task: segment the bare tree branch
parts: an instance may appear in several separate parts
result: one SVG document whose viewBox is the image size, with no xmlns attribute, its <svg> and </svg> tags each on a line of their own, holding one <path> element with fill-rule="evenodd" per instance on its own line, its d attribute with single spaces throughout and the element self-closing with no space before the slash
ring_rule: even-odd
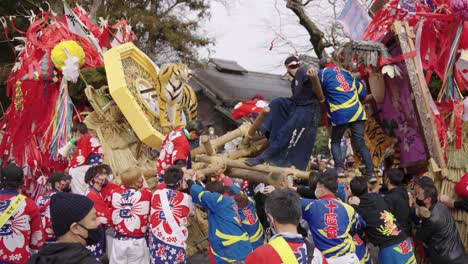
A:
<svg viewBox="0 0 468 264">
<path fill-rule="evenodd" d="M 321 57 L 327 56 L 324 49 L 333 45 L 324 40 L 324 34 L 313 21 L 309 18 L 305 12 L 304 7 L 301 0 L 287 0 L 286 7 L 292 11 L 299 18 L 299 22 L 307 31 L 309 35 L 309 39 L 313 47 L 318 58 L 323 58 Z"/>
<path fill-rule="evenodd" d="M 95 23 L 97 22 L 97 13 L 103 2 L 103 0 L 93 0 L 93 2 L 91 6 L 90 7 L 89 16 L 92 22 Z"/>
<path fill-rule="evenodd" d="M 176 0 L 173 4 L 168 7 L 165 11 L 158 15 L 161 17 L 162 17 L 166 16 L 169 13 L 177 6 L 182 3 L 185 3 L 189 1 L 187 0 Z"/>
</svg>

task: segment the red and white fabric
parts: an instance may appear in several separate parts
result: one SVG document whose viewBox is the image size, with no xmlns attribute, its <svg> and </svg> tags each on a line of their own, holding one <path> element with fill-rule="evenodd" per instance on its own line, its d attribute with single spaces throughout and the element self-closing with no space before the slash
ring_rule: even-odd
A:
<svg viewBox="0 0 468 264">
<path fill-rule="evenodd" d="M 187 160 L 190 154 L 190 146 L 188 140 L 183 132 L 182 128 L 177 128 L 173 130 L 165 137 L 161 146 L 161 151 L 158 160 L 157 170 L 159 175 L 164 175 L 166 169 L 174 164 L 178 160 L 184 160 L 187 164 Z"/>
<path fill-rule="evenodd" d="M 247 117 L 250 115 L 254 114 L 258 114 L 262 111 L 264 107 L 268 106 L 268 105 L 267 101 L 255 99 L 250 101 L 244 102 L 239 102 L 234 108 L 234 109 L 231 114 L 233 119 L 237 120 L 243 117 Z"/>
<path fill-rule="evenodd" d="M 89 164 L 89 158 L 91 154 L 96 154 L 102 157 L 103 151 L 102 153 L 102 148 L 99 140 L 91 136 L 91 134 L 87 133 L 80 138 L 76 143 L 76 150 L 73 155 L 71 159 L 69 164 L 69 168 L 74 168 L 80 166 Z"/>
<path fill-rule="evenodd" d="M 53 189 L 41 195 L 36 199 L 36 203 L 39 209 L 40 214 L 42 222 L 42 226 L 44 230 L 45 234 L 45 240 L 48 241 L 54 241 L 56 238 L 52 228 L 50 212 L 50 203 L 52 196 L 59 192 L 55 189 Z"/>
<path fill-rule="evenodd" d="M 35 202 L 29 198 L 26 198 L 18 207 L 7 222 L 0 229 L 0 263 L 27 263 L 27 261 L 31 255 L 29 249 L 38 250 L 44 242 L 45 236 L 41 221 L 39 210 Z M 0 216 L 8 207 L 18 194 L 18 192 L 14 190 L 0 190 Z"/>
<path fill-rule="evenodd" d="M 126 189 L 117 190 L 112 197 L 112 221 L 117 235 L 128 237 L 144 237 L 148 227 L 148 222 L 150 210 L 150 203 L 152 195 L 150 190 L 146 188 L 140 191 L 132 188 L 124 188 Z"/>
<path fill-rule="evenodd" d="M 152 234 L 165 243 L 172 244 L 176 246 L 185 248 L 186 244 L 185 243 L 188 237 L 188 231 L 187 227 L 188 223 L 188 216 L 192 215 L 194 210 L 194 204 L 192 203 L 192 199 L 190 195 L 174 190 L 163 188 L 155 191 L 152 198 L 151 203 L 150 229 Z M 161 197 L 164 193 L 167 198 L 165 199 L 168 205 L 171 209 L 172 215 L 171 220 L 165 213 L 163 203 Z M 179 231 L 181 235 L 176 235 Z"/>
<path fill-rule="evenodd" d="M 120 185 L 112 183 L 109 182 L 107 185 L 103 186 L 100 192 L 101 195 L 104 200 L 104 202 L 110 206 L 108 207 L 112 207 L 112 196 L 114 192 L 118 192 L 123 190 L 125 188 L 121 185 Z"/>
<path fill-rule="evenodd" d="M 89 187 L 85 195 L 87 197 L 91 200 L 93 201 L 97 219 L 100 223 L 106 225 L 106 226 L 113 225 L 110 223 L 112 223 L 111 219 L 112 209 L 109 205 L 109 204 L 105 202 L 100 192 L 98 191 L 93 187 Z"/>
</svg>

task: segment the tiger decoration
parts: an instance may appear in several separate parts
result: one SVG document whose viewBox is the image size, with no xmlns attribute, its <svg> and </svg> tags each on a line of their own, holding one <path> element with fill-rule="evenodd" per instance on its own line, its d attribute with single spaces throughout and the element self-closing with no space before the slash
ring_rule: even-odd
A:
<svg viewBox="0 0 468 264">
<path fill-rule="evenodd" d="M 400 150 L 398 140 L 394 138 L 387 135 L 383 130 L 379 124 L 374 117 L 368 117 L 368 119 L 365 123 L 364 130 L 364 137 L 365 143 L 369 150 L 372 158 L 372 162 L 374 167 L 374 173 L 378 176 L 378 167 L 386 158 L 391 157 L 392 159 L 392 168 L 398 168 L 400 163 Z M 359 166 L 361 162 L 359 155 L 357 155 L 357 151 L 354 150 L 355 166 Z M 355 150 L 353 143 L 352 145 L 353 149 Z"/>
<path fill-rule="evenodd" d="M 159 119 L 161 126 L 164 130 L 169 130 L 172 128 L 185 125 L 184 124 L 182 116 L 182 112 L 185 112 L 186 121 L 192 120 L 196 118 L 198 114 L 197 109 L 198 105 L 196 95 L 192 88 L 188 83 L 188 81 L 192 74 L 191 70 L 184 64 L 170 64 L 162 68 L 158 76 L 156 91 L 155 92 L 157 97 L 159 110 Z"/>
</svg>

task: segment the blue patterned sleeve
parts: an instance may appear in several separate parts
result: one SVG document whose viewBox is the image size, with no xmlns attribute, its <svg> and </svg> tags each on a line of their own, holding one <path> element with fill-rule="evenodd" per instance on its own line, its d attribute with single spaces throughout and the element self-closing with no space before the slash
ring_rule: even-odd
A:
<svg viewBox="0 0 468 264">
<path fill-rule="evenodd" d="M 190 189 L 190 194 L 194 203 L 198 204 L 209 210 L 215 210 L 217 204 L 222 200 L 223 196 L 220 194 L 207 191 L 197 184 L 193 184 Z"/>
</svg>

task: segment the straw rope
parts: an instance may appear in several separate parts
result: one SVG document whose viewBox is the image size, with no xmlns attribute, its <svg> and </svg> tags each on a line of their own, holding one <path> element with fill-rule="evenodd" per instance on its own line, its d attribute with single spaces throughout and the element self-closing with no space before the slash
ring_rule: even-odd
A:
<svg viewBox="0 0 468 264">
<path fill-rule="evenodd" d="M 142 169 L 152 169 L 156 168 L 156 160 L 148 146 L 142 144 L 140 151 L 139 160 L 135 158 L 137 138 L 130 126 L 123 116 L 120 110 L 105 92 L 106 86 L 99 89 L 94 89 L 91 85 L 84 89 L 90 103 L 95 111 L 87 114 L 85 122 L 89 129 L 94 131 L 103 148 L 104 156 L 104 162 L 110 165 L 113 169 L 115 177 L 114 182 L 119 184 L 120 180 L 120 174 L 128 168 L 136 166 Z M 205 252 L 208 247 L 208 227 L 206 213 L 202 212 L 199 208 L 196 208 L 194 217 L 189 219 L 189 237 L 187 241 L 187 256 L 191 256 L 199 252 Z M 155 187 L 157 180 L 153 177 L 151 182 Z M 158 129 L 160 125 L 156 124 L 154 128 Z"/>
<path fill-rule="evenodd" d="M 447 171 L 448 171 L 447 177 L 443 179 L 436 179 L 436 184 L 440 183 L 440 194 L 445 194 L 454 199 L 460 199 L 454 191 L 454 186 L 460 179 L 464 174 L 468 172 L 468 121 L 463 124 L 462 136 L 463 134 L 463 147 L 459 150 L 455 149 L 454 142 L 451 142 L 447 149 L 448 167 Z M 466 251 L 468 249 L 468 213 L 461 210 L 452 210 L 452 214 L 455 220 L 462 240 Z"/>
</svg>

